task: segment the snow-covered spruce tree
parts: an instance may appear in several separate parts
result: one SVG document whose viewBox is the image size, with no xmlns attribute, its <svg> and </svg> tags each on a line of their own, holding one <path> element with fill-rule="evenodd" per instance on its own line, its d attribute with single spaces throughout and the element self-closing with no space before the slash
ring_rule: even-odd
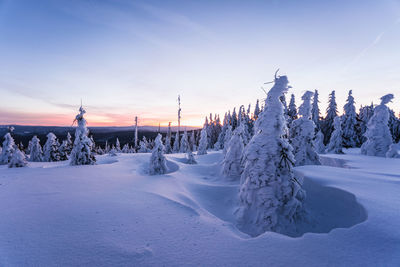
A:
<svg viewBox="0 0 400 267">
<path fill-rule="evenodd" d="M 363 106 L 359 109 L 359 129 L 360 129 L 358 133 L 359 135 L 358 139 L 359 137 L 360 144 L 362 144 L 367 140 L 365 136 L 364 136 L 367 129 L 367 126 L 368 122 L 373 115 L 374 111 L 374 106 L 372 103 L 371 105 Z"/>
<path fill-rule="evenodd" d="M 142 139 L 139 143 L 139 148 L 138 152 L 141 153 L 148 153 L 150 152 L 149 147 L 148 141 L 147 140 L 145 136 L 144 135 Z"/>
<path fill-rule="evenodd" d="M 129 153 L 129 148 L 130 150 L 129 145 L 130 144 L 125 144 L 122 149 L 121 152 L 124 153 Z"/>
<path fill-rule="evenodd" d="M 300 182 L 294 177 L 293 168 L 294 158 L 291 145 L 282 137 L 286 123 L 283 112 L 283 107 L 279 97 L 288 90 L 288 80 L 286 76 L 280 77 L 275 77 L 275 81 L 274 85 L 268 93 L 264 110 L 260 115 L 256 123 L 256 133 L 247 146 L 245 150 L 244 168 L 241 179 L 242 183 L 240 189 L 240 204 L 237 215 L 239 227 L 251 235 L 256 236 L 266 231 L 285 232 L 285 233 L 295 231 L 295 224 L 302 218 L 303 212 L 303 202 L 306 193 L 302 190 Z"/>
<path fill-rule="evenodd" d="M 65 141 L 66 141 L 65 149 L 65 153 L 69 156 L 71 153 L 73 146 L 72 138 L 69 132 L 68 131 L 67 136 Z"/>
<path fill-rule="evenodd" d="M 354 98 L 352 95 L 352 90 L 350 90 L 348 96 L 346 104 L 344 106 L 344 112 L 342 125 L 343 135 L 343 146 L 346 148 L 355 147 L 358 142 L 357 134 L 356 130 L 357 118 L 357 114 L 356 114 Z"/>
<path fill-rule="evenodd" d="M 207 154 L 208 139 L 207 136 L 207 130 L 204 126 L 203 129 L 201 131 L 200 140 L 197 155 L 203 155 Z"/>
<path fill-rule="evenodd" d="M 394 111 L 390 109 L 388 109 L 389 113 L 389 118 L 388 125 L 392 138 L 395 143 L 399 142 L 400 138 L 400 122 L 399 118 L 396 117 Z"/>
<path fill-rule="evenodd" d="M 324 136 L 321 130 L 319 130 L 316 135 L 314 142 L 314 146 L 317 153 L 322 154 L 324 154 L 326 149 L 326 148 L 324 144 Z"/>
<path fill-rule="evenodd" d="M 162 138 L 161 134 L 158 134 L 155 141 L 155 145 L 152 151 L 152 154 L 150 158 L 149 173 L 151 175 L 156 175 L 165 174 L 167 171 L 166 161 L 165 157 L 163 153 L 164 149 L 164 144 L 163 146 L 161 137 Z"/>
<path fill-rule="evenodd" d="M 232 138 L 232 134 L 233 134 L 231 125 L 229 125 L 226 131 L 224 139 L 224 147 L 223 151 L 224 155 L 225 155 L 229 146 L 230 139 Z"/>
<path fill-rule="evenodd" d="M 189 146 L 188 135 L 186 130 L 185 128 L 184 133 L 181 139 L 180 146 L 180 153 L 185 153 L 189 150 Z"/>
<path fill-rule="evenodd" d="M 237 113 L 236 112 L 236 108 L 234 108 L 231 116 L 231 122 L 232 130 L 233 130 L 237 127 L 238 123 Z"/>
<path fill-rule="evenodd" d="M 320 131 L 320 112 L 318 104 L 319 103 L 318 96 L 319 98 L 318 90 L 315 90 L 313 98 L 312 109 L 311 114 L 312 112 L 312 119 L 316 127 L 317 132 L 319 129 Z"/>
<path fill-rule="evenodd" d="M 75 138 L 72 151 L 70 157 L 70 165 L 92 165 L 96 163 L 96 159 L 94 155 L 91 150 L 92 146 L 93 146 L 92 142 L 88 136 L 89 131 L 86 126 L 86 121 L 84 117 L 85 111 L 81 105 L 79 110 L 79 114 L 76 115 L 75 119 L 77 122 L 77 127 L 75 133 Z"/>
<path fill-rule="evenodd" d="M 315 136 L 315 125 L 312 119 L 311 108 L 311 99 L 314 94 L 310 91 L 306 91 L 302 97 L 303 102 L 299 109 L 299 113 L 300 117 L 292 122 L 290 129 L 290 141 L 292 146 L 295 159 L 295 166 L 312 165 L 321 165 L 319 157 L 315 149 L 313 141 Z"/>
<path fill-rule="evenodd" d="M 337 107 L 335 95 L 335 91 L 334 92 L 333 90 L 329 96 L 329 101 L 327 109 L 327 115 L 324 119 L 322 126 L 322 130 L 324 135 L 324 143 L 327 144 L 329 143 L 334 126 L 334 119 L 337 115 Z"/>
<path fill-rule="evenodd" d="M 172 135 L 171 128 L 171 123 L 169 123 L 166 137 L 165 142 L 165 152 L 166 154 L 170 154 L 172 153 L 171 140 Z"/>
<path fill-rule="evenodd" d="M 341 120 L 339 116 L 338 116 L 334 118 L 334 131 L 332 132 L 329 144 L 327 146 L 326 151 L 329 153 L 343 154 L 343 149 L 342 151 L 343 145 L 343 141 L 342 137 L 343 133 L 342 131 Z"/>
<path fill-rule="evenodd" d="M 67 149 L 67 140 L 64 140 L 59 147 L 59 155 L 60 161 L 68 160 L 68 155 L 66 151 Z"/>
<path fill-rule="evenodd" d="M 26 157 L 24 153 L 20 151 L 18 147 L 16 147 L 11 159 L 8 165 L 9 168 L 13 168 L 24 167 L 27 165 Z"/>
<path fill-rule="evenodd" d="M 394 143 L 389 146 L 389 149 L 387 153 L 386 152 L 386 157 L 389 158 L 400 158 L 400 142 L 398 143 Z"/>
<path fill-rule="evenodd" d="M 215 149 L 219 150 L 224 148 L 224 139 L 227 128 L 229 124 L 228 120 L 228 116 L 226 112 L 225 114 L 223 124 L 221 131 L 219 135 L 216 143 L 214 147 L 215 147 Z"/>
<path fill-rule="evenodd" d="M 115 148 L 119 154 L 121 151 L 121 147 L 120 142 L 118 138 L 116 138 L 116 141 Z"/>
<path fill-rule="evenodd" d="M 0 164 L 8 164 L 10 161 L 15 150 L 15 143 L 10 133 L 7 133 L 4 137 L 4 139 L 2 147 L 2 151 L 0 157 Z"/>
<path fill-rule="evenodd" d="M 176 132 L 176 133 L 173 146 L 173 153 L 179 153 L 180 149 L 179 140 L 179 132 Z"/>
<path fill-rule="evenodd" d="M 117 156 L 118 151 L 117 150 L 114 145 L 113 145 L 109 152 L 108 151 L 108 155 L 113 157 Z"/>
<path fill-rule="evenodd" d="M 195 159 L 194 155 L 191 150 L 192 149 L 189 149 L 186 154 L 187 165 L 188 164 L 197 164 L 196 160 Z"/>
<path fill-rule="evenodd" d="M 288 125 L 291 125 L 291 122 L 296 119 L 298 118 L 297 112 L 297 108 L 295 102 L 295 98 L 294 94 L 291 94 L 291 97 L 290 102 L 288 108 Z"/>
<path fill-rule="evenodd" d="M 36 137 L 38 136 L 34 136 L 31 140 L 30 142 L 31 144 L 30 148 L 29 161 L 34 162 L 42 162 L 43 160 L 43 153 L 42 148 L 40 144 L 40 140 Z"/>
<path fill-rule="evenodd" d="M 240 124 L 235 130 L 227 146 L 227 151 L 224 157 L 222 164 L 222 172 L 225 177 L 234 180 L 239 179 L 242 171 L 242 167 L 241 162 L 243 154 L 244 148 L 244 124 Z"/>
<path fill-rule="evenodd" d="M 389 149 L 389 147 L 393 142 L 391 134 L 388 125 L 389 116 L 389 112 L 386 104 L 390 102 L 394 98 L 393 94 L 387 94 L 381 98 L 381 104 L 375 107 L 373 116 L 372 116 L 367 125 L 367 129 L 365 134 L 366 140 L 361 147 L 361 153 L 365 155 L 372 156 L 376 156 L 385 157 Z"/>
<path fill-rule="evenodd" d="M 48 134 L 47 135 L 47 140 L 43 148 L 44 158 L 43 158 L 45 162 L 51 162 L 60 161 L 59 147 L 59 143 L 56 136 L 51 132 Z"/>
</svg>

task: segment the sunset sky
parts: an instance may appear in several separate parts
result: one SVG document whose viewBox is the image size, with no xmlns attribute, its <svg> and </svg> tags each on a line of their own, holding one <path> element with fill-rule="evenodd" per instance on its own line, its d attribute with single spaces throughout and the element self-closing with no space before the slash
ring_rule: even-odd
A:
<svg viewBox="0 0 400 267">
<path fill-rule="evenodd" d="M 211 112 L 221 114 L 242 104 L 247 105 L 265 97 L 260 87 L 271 80 L 276 69 L 288 76 L 298 106 L 303 91 L 318 89 L 320 93 L 321 111 L 325 111 L 328 93 L 335 89 L 340 113 L 348 93 L 351 88 L 358 107 L 362 104 L 378 103 L 381 95 L 394 92 L 395 98 L 390 106 L 400 113 L 400 0 L 361 1 L 190 1 L 137 1 L 119 0 L 99 1 L 77 0 L 60 1 L 54 0 L 0 0 L 0 124 L 59 125 L 71 125 L 81 100 L 86 108 L 89 126 L 103 125 L 124 126 L 133 124 L 133 116 L 139 116 L 141 125 L 167 125 L 169 120 L 176 125 L 177 97 L 180 93 L 182 100 L 182 125 L 201 126 L 205 116 Z"/>
</svg>

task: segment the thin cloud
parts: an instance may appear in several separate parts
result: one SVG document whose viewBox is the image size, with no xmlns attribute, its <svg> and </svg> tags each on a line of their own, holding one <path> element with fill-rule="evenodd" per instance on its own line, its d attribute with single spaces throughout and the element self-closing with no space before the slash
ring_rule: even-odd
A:
<svg viewBox="0 0 400 267">
<path fill-rule="evenodd" d="M 343 72 L 347 72 L 348 69 L 353 66 L 357 64 L 360 60 L 362 58 L 372 49 L 379 44 L 382 39 L 382 38 L 390 29 L 392 27 L 400 23 L 400 18 L 398 18 L 395 22 L 395 23 L 379 34 L 377 35 L 375 39 L 358 54 L 344 67 Z"/>
</svg>

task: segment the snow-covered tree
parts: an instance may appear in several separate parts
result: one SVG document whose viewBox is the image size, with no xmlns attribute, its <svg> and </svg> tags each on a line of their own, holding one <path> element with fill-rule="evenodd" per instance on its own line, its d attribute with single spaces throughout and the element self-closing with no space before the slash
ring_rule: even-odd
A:
<svg viewBox="0 0 400 267">
<path fill-rule="evenodd" d="M 298 118 L 297 112 L 297 108 L 295 102 L 295 98 L 294 94 L 291 94 L 291 97 L 288 108 L 288 125 L 291 125 L 291 122 L 296 119 Z"/>
<path fill-rule="evenodd" d="M 158 134 L 155 141 L 155 145 L 152 151 L 152 154 L 150 158 L 150 162 L 149 171 L 150 175 L 154 175 L 165 174 L 167 171 L 166 161 L 165 157 L 163 153 L 164 149 L 164 145 L 162 143 L 162 135 Z"/>
<path fill-rule="evenodd" d="M 166 137 L 165 142 L 165 153 L 167 154 L 171 154 L 173 150 L 172 151 L 171 142 L 172 133 L 171 130 L 171 123 L 169 123 Z"/>
<path fill-rule="evenodd" d="M 232 130 L 233 130 L 237 127 L 238 123 L 238 119 L 236 111 L 236 108 L 234 108 L 231 116 L 231 122 Z"/>
<path fill-rule="evenodd" d="M 232 133 L 232 127 L 229 125 L 227 128 L 224 139 L 224 147 L 223 151 L 224 155 L 225 155 L 229 146 L 230 139 L 232 138 L 233 131 Z"/>
<path fill-rule="evenodd" d="M 207 128 L 203 127 L 202 131 L 201 129 L 200 140 L 197 155 L 203 155 L 207 154 L 208 139 L 207 136 Z"/>
<path fill-rule="evenodd" d="M 109 152 L 108 153 L 109 156 L 113 157 L 117 156 L 118 151 L 117 150 L 114 145 L 113 145 Z"/>
<path fill-rule="evenodd" d="M 138 152 L 141 153 L 149 153 L 150 151 L 148 142 L 145 136 L 144 135 L 142 139 L 139 143 L 139 148 Z"/>
<path fill-rule="evenodd" d="M 241 160 L 243 155 L 244 147 L 244 124 L 240 124 L 235 130 L 227 146 L 227 151 L 224 157 L 222 164 L 222 171 L 224 176 L 228 178 L 233 180 L 239 178 L 241 174 L 242 170 Z"/>
<path fill-rule="evenodd" d="M 386 152 L 386 157 L 391 158 L 400 158 L 400 142 L 398 143 L 394 143 L 389 146 L 389 149 L 387 153 Z"/>
<path fill-rule="evenodd" d="M 72 138 L 69 132 L 68 131 L 66 139 L 65 152 L 68 156 L 71 154 L 73 146 Z"/>
<path fill-rule="evenodd" d="M 240 199 L 240 204 L 237 214 L 239 227 L 246 230 L 246 232 L 254 236 L 262 233 L 266 231 L 287 232 L 293 231 L 296 222 L 302 218 L 303 212 L 303 201 L 305 197 L 305 193 L 301 187 L 301 183 L 294 177 L 293 168 L 294 158 L 291 145 L 282 137 L 286 122 L 284 117 L 282 104 L 279 97 L 288 90 L 288 80 L 286 76 L 276 77 L 274 85 L 268 93 L 264 110 L 260 115 L 256 123 L 256 133 L 251 140 L 245 149 L 244 168 L 241 178 L 242 182 L 239 195 Z"/>
<path fill-rule="evenodd" d="M 47 140 L 43 148 L 44 157 L 43 158 L 45 162 L 51 162 L 60 161 L 59 147 L 59 143 L 56 136 L 51 132 L 48 134 L 47 135 Z"/>
<path fill-rule="evenodd" d="M 389 113 L 389 117 L 388 126 L 394 142 L 399 142 L 400 138 L 400 122 L 399 118 L 396 117 L 394 111 L 390 109 L 388 109 Z"/>
<path fill-rule="evenodd" d="M 343 149 L 343 141 L 342 137 L 343 133 L 342 131 L 341 120 L 339 116 L 338 116 L 334 118 L 334 126 L 333 124 L 334 131 L 332 132 L 329 144 L 327 146 L 326 150 L 329 154 L 330 153 L 342 154 L 343 152 L 342 147 Z"/>
<path fill-rule="evenodd" d="M 311 99 L 314 94 L 310 91 L 306 91 L 302 97 L 303 102 L 299 109 L 299 113 L 300 117 L 292 122 L 290 129 L 290 141 L 292 146 L 295 159 L 295 166 L 312 165 L 320 165 L 319 157 L 316 151 L 313 143 L 315 132 L 315 125 L 312 119 L 311 108 Z"/>
<path fill-rule="evenodd" d="M 318 90 L 315 90 L 313 98 L 312 109 L 311 114 L 312 112 L 312 119 L 316 127 L 316 130 L 319 130 L 320 128 L 320 112 L 318 104 L 319 102 L 318 96 L 319 98 Z"/>
<path fill-rule="evenodd" d="M 189 149 L 186 154 L 187 165 L 188 164 L 197 164 L 196 160 L 195 159 L 194 155 L 190 149 Z"/>
<path fill-rule="evenodd" d="M 121 150 L 122 153 L 129 153 L 129 148 L 130 150 L 129 145 L 130 144 L 125 144 Z"/>
<path fill-rule="evenodd" d="M 367 155 L 372 156 L 376 156 L 385 157 L 389 149 L 389 147 L 393 142 L 391 134 L 388 125 L 389 116 L 389 112 L 386 104 L 390 102 L 394 98 L 393 94 L 387 94 L 381 98 L 381 104 L 375 107 L 373 116 L 372 116 L 367 125 L 367 129 L 365 135 L 367 139 L 361 147 L 361 153 Z"/>
<path fill-rule="evenodd" d="M 26 157 L 24 153 L 20 151 L 18 147 L 16 147 L 10 161 L 8 165 L 9 168 L 13 168 L 24 167 L 27 165 Z"/>
<path fill-rule="evenodd" d="M 180 146 L 180 153 L 185 153 L 190 149 L 189 146 L 188 135 L 186 130 L 185 128 L 184 133 L 181 139 Z"/>
<path fill-rule="evenodd" d="M 321 130 L 319 130 L 316 135 L 314 142 L 314 146 L 317 153 L 322 154 L 324 154 L 326 149 L 326 148 L 324 144 L 324 136 Z"/>
<path fill-rule="evenodd" d="M 4 141 L 2 147 L 2 151 L 0 157 L 0 164 L 8 164 L 10 161 L 15 150 L 15 143 L 10 133 L 7 133 L 4 137 Z"/>
<path fill-rule="evenodd" d="M 180 149 L 179 140 L 179 132 L 176 132 L 176 133 L 173 146 L 173 153 L 179 153 Z"/>
<path fill-rule="evenodd" d="M 359 116 L 358 127 L 359 129 L 358 134 L 359 144 L 362 144 L 367 140 L 365 136 L 364 136 L 366 132 L 368 122 L 373 115 L 374 113 L 374 106 L 372 103 L 371 105 L 363 106 L 359 109 Z"/>
<path fill-rule="evenodd" d="M 357 114 L 356 114 L 354 98 L 352 95 L 352 90 L 350 90 L 348 96 L 346 104 L 344 106 L 344 112 L 342 125 L 343 135 L 343 146 L 346 148 L 352 147 L 356 147 L 356 146 L 358 142 L 358 136 L 356 131 L 357 119 Z"/>
<path fill-rule="evenodd" d="M 39 162 L 43 161 L 43 153 L 42 148 L 40 144 L 40 140 L 36 137 L 38 136 L 34 136 L 30 142 L 31 142 L 30 153 L 29 160 L 33 162 Z"/>
<path fill-rule="evenodd" d="M 116 141 L 115 148 L 119 154 L 121 151 L 121 147 L 120 142 L 118 138 L 116 138 Z"/>
<path fill-rule="evenodd" d="M 70 165 L 92 165 L 96 163 L 96 159 L 94 155 L 91 150 L 93 145 L 91 140 L 88 136 L 89 132 L 86 126 L 86 121 L 84 117 L 85 111 L 81 105 L 79 110 L 79 114 L 76 115 L 75 119 L 78 123 L 75 133 L 75 138 L 72 151 L 70 157 Z"/>
<path fill-rule="evenodd" d="M 67 148 L 68 144 L 67 146 L 67 140 L 63 140 L 63 141 L 59 147 L 59 157 L 61 161 L 68 160 Z"/>
<path fill-rule="evenodd" d="M 335 95 L 335 91 L 334 92 L 333 90 L 329 96 L 329 101 L 327 109 L 327 115 L 324 119 L 322 126 L 322 130 L 324 135 L 324 142 L 325 144 L 329 143 L 334 127 L 334 119 L 337 115 L 337 107 Z"/>
</svg>

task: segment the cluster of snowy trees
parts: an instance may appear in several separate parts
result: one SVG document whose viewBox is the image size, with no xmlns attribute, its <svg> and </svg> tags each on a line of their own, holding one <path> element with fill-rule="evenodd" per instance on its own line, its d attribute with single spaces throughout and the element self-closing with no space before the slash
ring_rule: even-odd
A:
<svg viewBox="0 0 400 267">
<path fill-rule="evenodd" d="M 42 148 L 38 137 L 34 136 L 27 147 L 26 151 L 20 149 L 20 147 L 16 146 L 10 130 L 4 137 L 3 145 L 1 149 L 0 160 L 0 164 L 8 164 L 9 168 L 16 167 L 23 167 L 27 165 L 27 161 L 36 162 L 51 162 L 69 160 L 71 165 L 87 165 L 94 164 L 96 161 L 93 150 L 94 146 L 94 142 L 93 139 L 88 137 L 89 132 L 86 126 L 86 121 L 84 118 L 85 110 L 80 106 L 79 113 L 75 119 L 78 125 L 76 130 L 74 143 L 70 134 L 67 134 L 67 138 L 60 143 L 55 134 L 51 132 L 47 134 L 47 139 Z"/>
<path fill-rule="evenodd" d="M 285 94 L 288 88 L 287 76 L 275 77 L 274 85 L 269 92 L 265 101 L 265 106 L 260 108 L 258 100 L 253 113 L 250 113 L 250 107 L 245 111 L 244 106 L 226 113 L 222 124 L 218 127 L 209 124 L 207 119 L 201 132 L 197 155 L 205 155 L 209 149 L 223 150 L 222 173 L 228 180 L 240 180 L 240 204 L 237 214 L 239 226 L 254 236 L 267 231 L 286 232 L 295 230 L 295 222 L 302 219 L 304 215 L 303 204 L 306 195 L 302 187 L 302 182 L 294 176 L 293 167 L 304 165 L 320 165 L 319 153 L 343 153 L 343 148 L 361 147 L 362 154 L 387 157 L 400 157 L 400 121 L 386 105 L 393 97 L 392 93 L 381 98 L 381 105 L 361 107 L 358 114 L 356 111 L 354 98 L 350 89 L 343 114 L 339 117 L 334 90 L 330 93 L 326 117 L 320 117 L 318 90 L 303 93 L 301 105 L 297 108 L 294 95 L 291 95 L 289 106 L 286 106 Z"/>
</svg>

